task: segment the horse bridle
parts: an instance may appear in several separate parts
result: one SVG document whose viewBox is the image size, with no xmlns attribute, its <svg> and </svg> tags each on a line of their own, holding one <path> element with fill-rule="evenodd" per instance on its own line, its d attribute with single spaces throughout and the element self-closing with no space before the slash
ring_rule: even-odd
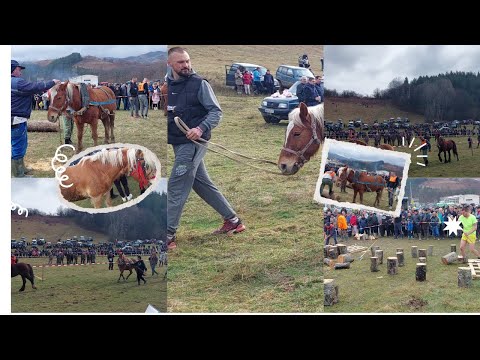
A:
<svg viewBox="0 0 480 360">
<path fill-rule="evenodd" d="M 301 167 L 309 160 L 304 157 L 304 154 L 307 150 L 312 144 L 320 144 L 321 142 L 322 141 L 318 138 L 317 131 L 317 125 L 315 120 L 311 120 L 311 124 L 312 136 L 308 143 L 306 144 L 302 150 L 298 151 L 293 150 L 285 147 L 282 147 L 282 151 L 287 151 L 285 152 L 291 153 L 295 155 L 302 161 L 297 164 Z"/>
</svg>

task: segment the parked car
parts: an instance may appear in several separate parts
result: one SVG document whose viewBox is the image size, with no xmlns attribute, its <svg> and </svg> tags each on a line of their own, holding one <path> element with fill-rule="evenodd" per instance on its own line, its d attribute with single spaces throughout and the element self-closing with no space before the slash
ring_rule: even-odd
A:
<svg viewBox="0 0 480 360">
<path fill-rule="evenodd" d="M 264 88 L 265 88 L 263 81 L 264 81 L 264 76 L 267 70 L 265 67 L 259 65 L 248 63 L 234 63 L 230 65 L 225 65 L 226 81 L 226 86 L 232 86 L 236 91 L 235 76 L 236 71 L 239 67 L 242 72 L 246 70 L 252 73 L 258 67 L 260 67 L 261 77 L 261 81 Z M 279 90 L 279 82 L 274 77 L 274 89 L 275 91 Z M 252 92 L 257 90 L 252 88 Z M 253 83 L 252 86 L 253 88 Z"/>
<path fill-rule="evenodd" d="M 279 97 L 275 97 L 269 96 L 263 99 L 261 105 L 258 109 L 261 113 L 266 123 L 278 123 L 282 120 L 288 120 L 288 114 L 299 105 L 299 101 L 296 95 L 296 90 L 299 83 L 301 82 L 297 81 L 294 85 L 290 87 L 289 91 L 292 95 L 291 97 L 287 97 L 283 96 Z"/>
<path fill-rule="evenodd" d="M 292 86 L 296 81 L 300 81 L 301 77 L 304 76 L 310 77 L 314 77 L 314 75 L 309 69 L 301 67 L 295 66 L 284 65 L 280 65 L 277 69 L 275 77 L 278 81 L 280 88 L 288 88 Z"/>
</svg>

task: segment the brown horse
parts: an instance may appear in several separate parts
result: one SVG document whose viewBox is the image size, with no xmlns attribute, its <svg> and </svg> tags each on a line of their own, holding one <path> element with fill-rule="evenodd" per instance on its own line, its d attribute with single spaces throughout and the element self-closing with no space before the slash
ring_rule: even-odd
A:
<svg viewBox="0 0 480 360">
<path fill-rule="evenodd" d="M 49 107 L 47 116 L 49 121 L 56 122 L 61 114 L 66 114 L 68 112 L 73 113 L 75 123 L 77 127 L 77 138 L 78 142 L 76 150 L 78 154 L 83 148 L 82 142 L 85 124 L 90 124 L 94 146 L 97 146 L 98 138 L 97 128 L 98 124 L 98 119 L 101 119 L 105 130 L 105 143 L 115 142 L 114 129 L 114 125 L 116 105 L 116 99 L 115 95 L 111 89 L 105 86 L 94 88 L 87 87 L 90 100 L 88 109 L 82 111 L 82 104 L 79 84 L 75 84 L 68 82 L 54 86 L 51 90 L 51 104 Z"/>
<path fill-rule="evenodd" d="M 353 143 L 364 146 L 368 146 L 367 143 L 364 142 L 364 141 L 357 139 L 351 139 L 347 141 Z"/>
<path fill-rule="evenodd" d="M 450 151 L 454 150 L 453 151 L 453 152 L 459 162 L 459 158 L 455 141 L 451 140 L 446 140 L 442 137 L 438 135 L 436 136 L 437 142 L 437 146 L 439 150 L 438 155 L 440 162 L 442 162 L 441 154 L 443 151 L 444 157 L 444 163 L 451 162 L 451 155 Z M 446 155 L 448 151 L 448 162 Z"/>
<path fill-rule="evenodd" d="M 34 275 L 32 266 L 30 264 L 22 263 L 11 264 L 11 276 L 12 278 L 19 275 L 22 277 L 23 284 L 19 291 L 21 292 L 25 290 L 26 280 L 27 279 L 31 282 L 33 290 L 37 288 L 34 284 Z"/>
<path fill-rule="evenodd" d="M 347 141 L 349 142 L 364 146 L 369 146 L 368 144 L 361 140 L 357 139 L 351 139 Z M 377 147 L 381 149 L 394 151 L 394 147 L 392 145 L 386 144 L 381 144 Z"/>
<path fill-rule="evenodd" d="M 309 108 L 302 102 L 299 107 L 293 110 L 289 114 L 289 123 L 286 132 L 284 146 L 281 151 L 278 162 L 278 166 L 284 175 L 294 175 L 312 156 L 318 152 L 320 145 L 324 140 L 324 103 Z"/>
<path fill-rule="evenodd" d="M 125 261 L 121 261 L 123 260 L 119 258 L 117 261 L 118 267 L 120 271 L 119 279 L 116 281 L 119 282 L 121 277 L 122 279 L 123 277 L 124 281 L 128 280 L 129 276 L 132 274 L 132 270 L 136 268 L 134 265 L 135 261 L 132 259 L 126 259 Z M 124 277 L 123 272 L 125 271 L 129 271 L 129 273 L 126 278 Z"/>
<path fill-rule="evenodd" d="M 386 181 L 382 176 L 378 175 L 369 175 L 365 172 L 360 172 L 356 170 L 349 168 L 346 166 L 341 175 L 340 180 L 346 179 L 351 183 L 354 191 L 353 203 L 355 203 L 357 194 L 358 192 L 360 195 L 360 203 L 363 204 L 363 192 L 377 192 L 376 198 L 373 205 L 374 207 L 380 204 L 380 202 L 383 190 L 386 185 Z"/>
<path fill-rule="evenodd" d="M 105 200 L 107 207 L 111 206 L 110 189 L 112 188 L 114 181 L 123 175 L 132 175 L 134 171 L 146 184 L 156 176 L 157 166 L 155 163 L 155 156 L 150 152 L 132 148 L 121 148 L 119 149 L 104 149 L 92 155 L 85 156 L 75 165 L 69 166 L 63 174 L 68 176 L 68 180 L 63 180 L 63 185 L 68 186 L 72 184 L 70 187 L 60 187 L 62 196 L 68 201 L 76 201 L 90 198 L 94 207 L 97 208 L 101 207 L 103 196 L 107 197 Z"/>
<path fill-rule="evenodd" d="M 160 88 L 161 94 L 161 98 L 160 103 L 163 108 L 164 112 L 164 116 L 167 116 L 168 94 L 168 89 L 167 82 L 164 82 L 162 86 Z"/>
<path fill-rule="evenodd" d="M 394 151 L 394 149 L 395 151 L 394 146 L 387 144 L 381 144 L 377 147 L 381 149 Z"/>
</svg>

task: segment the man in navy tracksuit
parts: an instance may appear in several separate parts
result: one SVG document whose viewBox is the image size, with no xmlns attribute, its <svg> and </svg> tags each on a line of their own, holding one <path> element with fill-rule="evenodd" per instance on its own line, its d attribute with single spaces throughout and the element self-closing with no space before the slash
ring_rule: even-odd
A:
<svg viewBox="0 0 480 360">
<path fill-rule="evenodd" d="M 21 79 L 22 71 L 25 67 L 20 65 L 16 60 L 11 60 L 11 144 L 12 150 L 11 157 L 12 175 L 15 177 L 25 177 L 25 174 L 32 170 L 25 167 L 24 160 L 28 144 L 27 133 L 27 122 L 30 117 L 32 109 L 32 99 L 35 93 L 44 92 L 60 82 L 59 80 L 44 81 L 38 82 L 29 82 L 22 78 Z"/>
</svg>

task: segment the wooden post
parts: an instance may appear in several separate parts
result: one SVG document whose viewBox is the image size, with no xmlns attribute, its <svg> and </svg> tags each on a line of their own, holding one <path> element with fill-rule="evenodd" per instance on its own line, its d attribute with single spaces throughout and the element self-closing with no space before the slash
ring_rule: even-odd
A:
<svg viewBox="0 0 480 360">
<path fill-rule="evenodd" d="M 447 265 L 452 263 L 456 261 L 457 261 L 458 257 L 456 253 L 457 252 L 452 252 L 442 257 L 442 260 L 443 264 Z"/>
<path fill-rule="evenodd" d="M 426 279 L 426 264 L 424 263 L 417 263 L 416 266 L 416 281 L 425 281 Z"/>
<path fill-rule="evenodd" d="M 347 245 L 341 244 L 337 244 L 338 254 L 339 255 L 348 253 L 347 252 Z"/>
<path fill-rule="evenodd" d="M 458 281 L 458 287 L 464 287 L 468 288 L 472 286 L 472 276 L 471 269 L 468 267 L 459 267 L 458 270 L 458 277 L 457 275 Z"/>
<path fill-rule="evenodd" d="M 451 252 L 456 252 L 456 244 L 451 244 Z"/>
<path fill-rule="evenodd" d="M 425 257 L 426 259 L 427 255 L 427 250 L 425 249 L 418 249 L 418 256 L 419 258 L 421 257 Z"/>
<path fill-rule="evenodd" d="M 378 257 L 378 262 L 379 264 L 383 264 L 383 250 L 376 250 L 375 252 L 375 256 Z"/>
<path fill-rule="evenodd" d="M 398 261 L 397 257 L 388 257 L 387 260 L 387 273 L 390 275 L 394 275 L 398 274 Z"/>
<path fill-rule="evenodd" d="M 330 266 L 328 267 L 333 267 L 335 263 L 335 261 L 328 258 L 324 258 L 323 262 L 324 264 Z"/>
<path fill-rule="evenodd" d="M 378 246 L 372 246 L 371 249 L 372 257 L 376 256 L 375 255 L 375 251 L 380 249 L 380 247 Z"/>
<path fill-rule="evenodd" d="M 403 248 L 397 248 L 396 251 L 396 253 L 401 252 L 402 252 L 403 254 L 404 250 Z"/>
<path fill-rule="evenodd" d="M 426 263 L 426 259 L 428 258 L 424 257 L 419 257 L 419 263 Z"/>
<path fill-rule="evenodd" d="M 458 263 L 467 263 L 468 261 L 469 260 L 465 257 L 461 255 L 458 255 L 457 260 Z"/>
<path fill-rule="evenodd" d="M 337 261 L 340 263 L 346 263 L 346 262 L 350 263 L 354 261 L 354 259 L 352 255 L 350 254 L 342 254 L 338 256 Z"/>
<path fill-rule="evenodd" d="M 433 256 L 433 247 L 434 247 L 433 245 L 429 245 L 428 247 L 427 254 L 429 256 Z"/>
<path fill-rule="evenodd" d="M 417 246 L 412 246 L 411 248 L 411 252 L 412 258 L 416 258 L 418 257 L 418 253 Z"/>
<path fill-rule="evenodd" d="M 338 296 L 338 286 L 335 284 L 334 279 L 325 279 L 324 282 L 324 306 L 331 306 L 335 304 L 339 301 Z"/>
<path fill-rule="evenodd" d="M 350 267 L 350 263 L 336 263 L 334 266 L 334 268 L 335 270 L 340 269 L 349 269 Z"/>
<path fill-rule="evenodd" d="M 371 267 L 370 265 L 371 272 L 375 272 L 379 271 L 378 266 L 378 257 L 371 257 Z"/>
<path fill-rule="evenodd" d="M 328 250 L 330 247 L 330 245 L 325 245 L 324 248 L 324 257 L 328 257 Z"/>
<path fill-rule="evenodd" d="M 332 246 L 328 249 L 328 257 L 331 259 L 336 259 L 337 257 L 337 251 L 336 247 Z"/>
<path fill-rule="evenodd" d="M 398 266 L 401 267 L 399 266 L 403 267 L 404 265 L 404 253 L 402 252 L 397 252 L 396 254 L 398 262 Z"/>
</svg>

